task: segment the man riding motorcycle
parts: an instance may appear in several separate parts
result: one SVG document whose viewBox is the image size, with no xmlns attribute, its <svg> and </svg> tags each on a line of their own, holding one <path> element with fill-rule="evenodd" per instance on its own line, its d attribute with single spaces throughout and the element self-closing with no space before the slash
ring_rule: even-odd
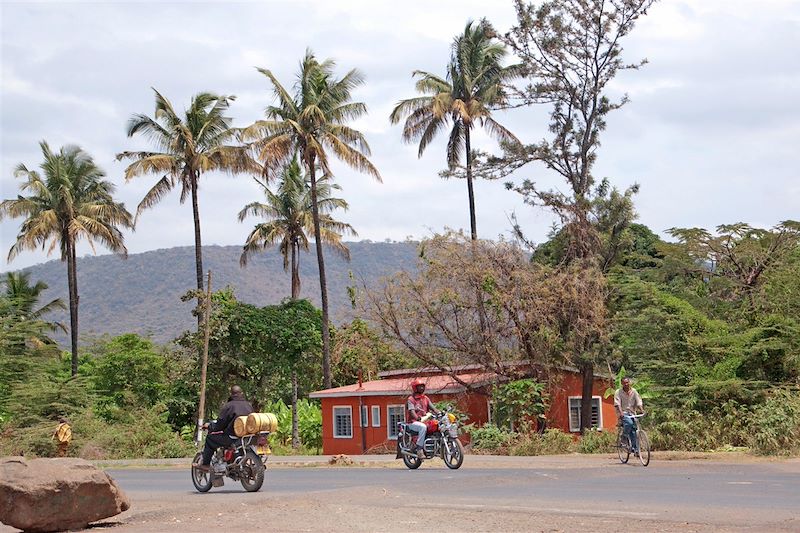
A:
<svg viewBox="0 0 800 533">
<path fill-rule="evenodd" d="M 217 419 L 211 423 L 204 424 L 202 428 L 210 430 L 206 437 L 202 458 L 202 463 L 192 465 L 202 471 L 209 471 L 211 459 L 216 449 L 230 445 L 237 438 L 234 432 L 234 422 L 238 416 L 247 416 L 254 411 L 252 405 L 246 399 L 242 390 L 237 384 L 230 388 L 230 396 L 228 400 L 223 406 Z"/>
<path fill-rule="evenodd" d="M 424 394 L 425 388 L 425 383 L 418 379 L 414 379 L 411 383 L 412 394 L 407 398 L 407 418 L 408 428 L 417 433 L 417 437 L 415 450 L 418 458 L 424 458 L 423 444 L 424 444 L 427 431 L 427 425 L 420 420 L 428 413 L 438 414 L 438 412 L 429 398 Z"/>
</svg>

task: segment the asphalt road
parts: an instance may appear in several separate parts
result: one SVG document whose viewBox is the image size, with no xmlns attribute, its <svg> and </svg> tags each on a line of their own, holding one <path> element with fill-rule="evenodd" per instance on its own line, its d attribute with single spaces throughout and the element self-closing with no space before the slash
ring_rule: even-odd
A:
<svg viewBox="0 0 800 533">
<path fill-rule="evenodd" d="M 582 459 L 578 464 L 538 462 L 533 458 L 521 468 L 491 468 L 472 466 L 468 455 L 461 470 L 449 471 L 437 460 L 414 472 L 401 468 L 290 468 L 269 466 L 264 487 L 259 494 L 245 494 L 239 484 L 227 479 L 225 487 L 213 489 L 207 495 L 194 492 L 188 469 L 107 470 L 134 501 L 154 501 L 178 497 L 185 502 L 209 503 L 248 498 L 276 498 L 299 495 L 354 494 L 366 505 L 411 507 L 419 505 L 420 489 L 425 493 L 426 506 L 468 511 L 532 512 L 559 515 L 612 517 L 675 522 L 695 522 L 727 528 L 800 530 L 800 462 L 762 462 L 739 464 L 698 461 L 654 461 L 646 468 L 636 465 L 622 465 L 607 456 Z M 391 492 L 392 498 L 378 497 Z"/>
</svg>

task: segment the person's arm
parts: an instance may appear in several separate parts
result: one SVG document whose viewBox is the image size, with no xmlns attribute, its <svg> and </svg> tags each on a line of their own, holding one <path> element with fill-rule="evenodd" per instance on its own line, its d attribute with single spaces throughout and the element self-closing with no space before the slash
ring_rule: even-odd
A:
<svg viewBox="0 0 800 533">
<path fill-rule="evenodd" d="M 409 418 L 412 423 L 419 420 L 420 416 L 417 410 L 414 402 L 409 398 L 407 402 L 407 409 L 409 413 Z"/>
<path fill-rule="evenodd" d="M 209 431 L 217 432 L 218 431 L 225 431 L 232 419 L 234 415 L 233 408 L 229 403 L 226 403 L 221 410 L 216 420 L 209 425 Z"/>
<path fill-rule="evenodd" d="M 615 392 L 614 397 L 614 407 L 617 414 L 618 419 L 621 419 L 623 414 L 621 408 L 620 394 L 620 390 L 618 388 Z"/>
<path fill-rule="evenodd" d="M 643 413 L 644 412 L 642 399 L 637 390 L 636 392 L 636 399 L 635 397 L 636 404 L 636 408 L 639 413 Z"/>
</svg>

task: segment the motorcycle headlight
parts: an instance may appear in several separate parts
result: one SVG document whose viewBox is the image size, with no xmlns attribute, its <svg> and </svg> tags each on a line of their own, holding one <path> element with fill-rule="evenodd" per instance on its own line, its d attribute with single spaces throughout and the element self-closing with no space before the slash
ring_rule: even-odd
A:
<svg viewBox="0 0 800 533">
<path fill-rule="evenodd" d="M 447 416 L 448 419 L 450 423 L 454 423 L 456 421 L 456 417 L 452 413 L 448 413 Z"/>
</svg>

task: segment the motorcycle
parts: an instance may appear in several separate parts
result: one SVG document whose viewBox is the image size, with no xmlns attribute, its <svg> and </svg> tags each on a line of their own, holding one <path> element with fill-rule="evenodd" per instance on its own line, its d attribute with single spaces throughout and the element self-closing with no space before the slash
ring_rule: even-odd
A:
<svg viewBox="0 0 800 533">
<path fill-rule="evenodd" d="M 211 460 L 209 471 L 203 471 L 192 465 L 192 481 L 196 489 L 202 493 L 209 491 L 213 487 L 220 487 L 224 485 L 224 476 L 240 482 L 245 490 L 249 492 L 256 492 L 260 489 L 264 481 L 266 462 L 270 453 L 268 445 L 268 438 L 269 432 L 263 431 L 256 434 L 235 439 L 228 447 L 221 447 L 216 450 Z M 199 464 L 202 459 L 202 453 L 198 453 L 194 458 L 193 464 Z"/>
<path fill-rule="evenodd" d="M 417 437 L 417 433 L 410 424 L 398 423 L 397 458 L 402 458 L 405 465 L 410 469 L 417 469 L 425 459 L 431 459 L 435 457 L 440 457 L 449 469 L 457 469 L 462 465 L 464 457 L 464 449 L 462 444 L 458 439 L 458 428 L 455 415 L 445 410 L 436 415 L 428 414 L 421 420 L 428 426 L 423 448 L 424 457 L 419 457 L 415 451 Z"/>
</svg>

